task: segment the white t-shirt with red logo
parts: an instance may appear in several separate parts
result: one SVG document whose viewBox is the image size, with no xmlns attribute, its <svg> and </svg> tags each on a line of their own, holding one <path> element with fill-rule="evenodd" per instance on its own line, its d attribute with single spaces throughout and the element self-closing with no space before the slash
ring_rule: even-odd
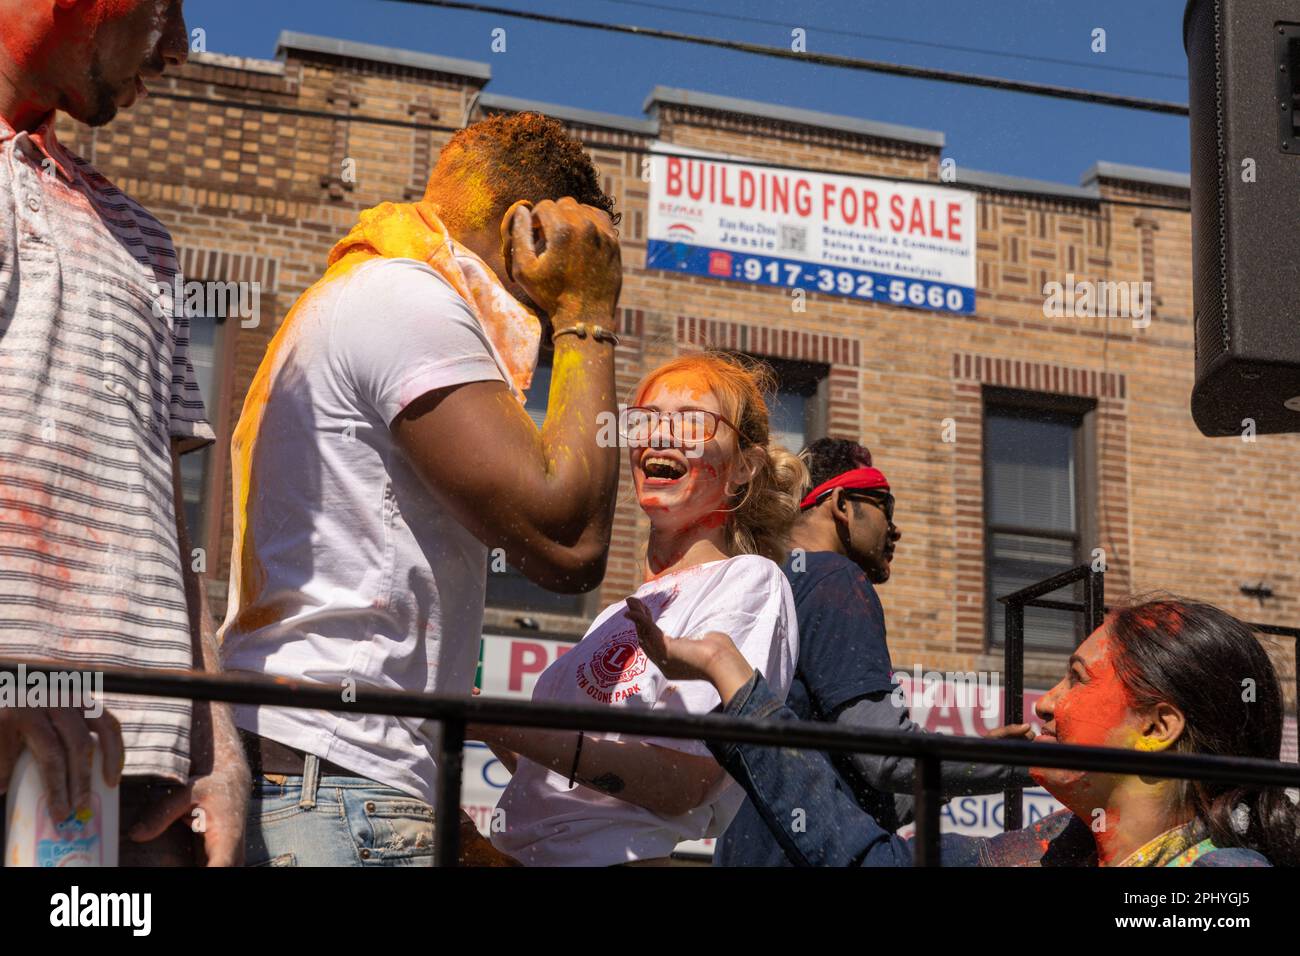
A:
<svg viewBox="0 0 1300 956">
<path fill-rule="evenodd" d="M 553 772 L 524 757 L 498 803 L 504 828 L 493 835 L 493 845 L 529 866 L 600 866 L 668 856 L 679 842 L 720 835 L 744 801 L 744 791 L 726 774 L 702 806 L 670 818 L 579 784 L 570 788 L 566 774 Z M 634 593 L 648 607 L 665 634 L 678 638 L 716 630 L 728 634 L 751 665 L 761 671 L 778 696 L 783 698 L 791 684 L 797 658 L 797 622 L 791 588 L 779 566 L 761 555 L 743 555 L 691 567 L 647 582 Z M 606 608 L 580 642 L 546 669 L 534 688 L 533 701 L 594 704 L 682 713 L 709 713 L 721 700 L 707 681 L 670 681 L 641 651 L 624 601 Z M 700 741 L 653 738 L 651 744 L 708 757 L 708 748 Z M 588 739 L 620 740 L 620 734 L 587 733 Z M 590 757 L 584 757 L 584 774 L 591 771 Z"/>
</svg>

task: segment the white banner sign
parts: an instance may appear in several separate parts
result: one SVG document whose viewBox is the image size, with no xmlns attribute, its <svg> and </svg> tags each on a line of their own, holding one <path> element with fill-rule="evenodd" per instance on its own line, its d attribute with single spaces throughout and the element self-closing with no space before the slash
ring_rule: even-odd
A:
<svg viewBox="0 0 1300 956">
<path fill-rule="evenodd" d="M 944 187 L 749 165 L 719 158 L 652 154 L 646 268 L 838 295 L 895 305 L 969 314 L 975 310 L 976 266 L 976 199 L 973 193 Z"/>
</svg>

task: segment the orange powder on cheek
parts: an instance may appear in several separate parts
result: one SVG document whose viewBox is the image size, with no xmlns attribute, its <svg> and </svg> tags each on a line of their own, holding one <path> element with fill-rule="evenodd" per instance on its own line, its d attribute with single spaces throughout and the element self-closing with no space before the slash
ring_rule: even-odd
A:
<svg viewBox="0 0 1300 956">
<path fill-rule="evenodd" d="M 1116 732 L 1124 726 L 1132 705 L 1131 697 L 1111 664 L 1108 647 L 1099 659 L 1089 666 L 1089 679 L 1087 683 L 1077 686 L 1063 696 L 1057 708 L 1055 719 L 1059 739 L 1063 742 L 1081 745 L 1108 746 L 1130 744 L 1131 740 L 1120 742 L 1113 739 Z"/>
</svg>

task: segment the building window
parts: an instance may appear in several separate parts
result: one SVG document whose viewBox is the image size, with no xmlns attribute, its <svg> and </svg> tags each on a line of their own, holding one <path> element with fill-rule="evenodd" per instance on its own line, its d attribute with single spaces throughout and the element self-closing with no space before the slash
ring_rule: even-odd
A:
<svg viewBox="0 0 1300 956">
<path fill-rule="evenodd" d="M 772 441 L 795 453 L 826 434 L 827 388 L 829 369 L 825 364 L 761 357 L 776 373 L 778 384 L 776 394 L 766 396 L 769 409 L 769 430 Z"/>
<path fill-rule="evenodd" d="M 204 310 L 190 317 L 190 334 L 189 353 L 207 417 L 217 435 L 217 443 L 182 456 L 180 462 L 182 493 L 186 524 L 192 547 L 208 550 L 217 545 L 215 527 L 221 518 L 222 488 L 218 487 L 218 466 L 222 459 L 218 452 L 229 439 L 221 411 L 227 394 L 225 337 L 228 324 L 221 308 L 214 315 Z M 215 556 L 209 553 L 209 561 Z"/>
<path fill-rule="evenodd" d="M 985 392 L 984 435 L 984 482 L 987 600 L 990 645 L 1001 646 L 1005 635 L 1005 607 L 995 599 L 1075 566 L 1082 562 L 1090 523 L 1088 481 L 1090 406 L 1052 396 L 1002 394 L 999 389 Z M 1080 615 L 1047 609 L 1025 609 L 1025 649 L 1051 651 L 1072 650 L 1082 636 Z M 1077 588 L 1050 595 L 1053 599 L 1080 600 L 1082 592 Z"/>
<path fill-rule="evenodd" d="M 493 570 L 493 560 L 490 554 L 486 591 L 486 604 L 491 607 L 577 616 L 586 616 L 588 609 L 588 594 L 561 594 L 550 591 L 532 582 L 512 566 L 506 565 L 505 570 Z M 539 431 L 546 416 L 550 389 L 553 352 L 543 349 L 526 398 L 525 409 Z"/>
</svg>

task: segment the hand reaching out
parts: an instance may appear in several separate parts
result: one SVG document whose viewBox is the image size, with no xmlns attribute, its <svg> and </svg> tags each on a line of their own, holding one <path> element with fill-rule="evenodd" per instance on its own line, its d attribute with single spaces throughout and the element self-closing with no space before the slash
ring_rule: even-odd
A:
<svg viewBox="0 0 1300 956">
<path fill-rule="evenodd" d="M 725 703 L 753 675 L 753 669 L 741 654 L 728 635 L 713 630 L 697 636 L 676 638 L 665 635 L 654 620 L 645 604 L 635 597 L 628 597 L 626 617 L 636 626 L 639 642 L 645 654 L 670 680 L 706 680 L 712 683 Z"/>
<path fill-rule="evenodd" d="M 1035 737 L 1031 724 L 1022 723 L 1018 724 L 1007 725 L 993 729 L 983 736 L 990 739 L 1021 739 L 1032 741 Z"/>
</svg>

